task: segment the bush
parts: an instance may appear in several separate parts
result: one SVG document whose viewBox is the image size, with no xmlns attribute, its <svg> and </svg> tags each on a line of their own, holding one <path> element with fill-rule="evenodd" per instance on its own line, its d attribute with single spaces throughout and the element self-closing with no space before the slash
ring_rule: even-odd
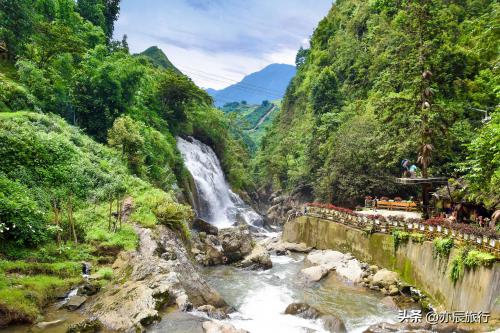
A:
<svg viewBox="0 0 500 333">
<path fill-rule="evenodd" d="M 407 242 L 410 236 L 411 235 L 407 232 L 399 230 L 395 230 L 392 232 L 394 247 L 394 249 L 397 250 L 397 249 L 401 243 L 403 243 Z"/>
<path fill-rule="evenodd" d="M 96 274 L 101 278 L 107 280 L 112 280 L 114 275 L 113 272 L 112 268 L 106 267 L 107 268 L 102 268 L 97 271 Z"/>
<path fill-rule="evenodd" d="M 194 214 L 191 207 L 173 202 L 162 202 L 154 211 L 155 214 L 159 223 L 165 225 L 173 230 L 181 232 L 181 234 L 185 239 L 189 239 L 190 235 L 188 226 L 187 225 L 188 222 L 194 218 Z"/>
<path fill-rule="evenodd" d="M 433 251 L 434 257 L 448 257 L 452 248 L 453 248 L 454 242 L 452 238 L 444 238 L 444 239 L 440 237 L 433 240 Z"/>
</svg>

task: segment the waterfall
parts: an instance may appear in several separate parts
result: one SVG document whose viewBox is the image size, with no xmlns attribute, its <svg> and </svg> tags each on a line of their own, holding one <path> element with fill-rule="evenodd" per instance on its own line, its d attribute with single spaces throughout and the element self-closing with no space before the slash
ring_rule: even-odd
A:
<svg viewBox="0 0 500 333">
<path fill-rule="evenodd" d="M 210 147 L 191 137 L 186 140 L 177 136 L 177 146 L 183 157 L 185 165 L 190 172 L 194 180 L 200 204 L 197 213 L 199 217 L 218 227 L 229 227 L 237 224 L 244 223 L 255 226 L 263 226 L 263 218 L 250 207 L 235 193 L 231 190 L 226 180 L 218 159 L 215 153 Z"/>
</svg>

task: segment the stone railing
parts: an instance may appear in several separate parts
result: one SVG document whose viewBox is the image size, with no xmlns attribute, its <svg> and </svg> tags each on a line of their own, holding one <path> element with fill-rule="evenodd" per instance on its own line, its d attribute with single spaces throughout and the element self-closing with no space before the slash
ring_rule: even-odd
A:
<svg viewBox="0 0 500 333">
<path fill-rule="evenodd" d="M 324 219 L 339 223 L 371 233 L 376 232 L 391 234 L 395 230 L 421 234 L 424 240 L 432 240 L 438 237 L 447 238 L 453 238 L 454 242 L 457 246 L 466 245 L 470 245 L 493 254 L 500 259 L 500 240 L 494 236 L 484 236 L 469 233 L 449 227 L 438 225 L 431 225 L 427 224 L 421 219 L 388 219 L 379 215 L 368 215 L 362 214 L 343 208 L 327 208 L 308 206 L 305 215 Z"/>
</svg>

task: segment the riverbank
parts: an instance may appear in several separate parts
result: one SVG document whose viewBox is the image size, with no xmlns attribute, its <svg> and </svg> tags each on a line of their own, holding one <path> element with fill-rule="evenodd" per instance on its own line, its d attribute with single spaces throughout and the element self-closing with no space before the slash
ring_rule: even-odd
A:
<svg viewBox="0 0 500 333">
<path fill-rule="evenodd" d="M 332 249 L 351 253 L 361 260 L 387 268 L 398 272 L 404 281 L 419 288 L 427 293 L 438 307 L 449 310 L 488 311 L 497 318 L 500 313 L 500 307 L 496 301 L 500 295 L 500 265 L 496 262 L 490 267 L 484 267 L 480 266 L 475 269 L 465 269 L 461 278 L 455 284 L 448 276 L 449 271 L 448 258 L 437 257 L 433 251 L 433 243 L 426 241 L 421 242 L 410 239 L 400 244 L 395 249 L 393 236 L 386 234 L 378 233 L 370 234 L 343 224 L 332 221 L 314 217 L 302 216 L 287 222 L 284 227 L 283 241 L 302 243 L 318 249 Z M 456 254 L 457 249 L 452 249 L 448 257 L 453 258 Z"/>
</svg>

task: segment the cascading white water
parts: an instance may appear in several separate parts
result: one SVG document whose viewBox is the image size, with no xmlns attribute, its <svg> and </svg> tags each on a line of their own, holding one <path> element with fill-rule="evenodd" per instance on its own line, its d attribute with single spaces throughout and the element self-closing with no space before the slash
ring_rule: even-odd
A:
<svg viewBox="0 0 500 333">
<path fill-rule="evenodd" d="M 228 227 L 238 223 L 244 222 L 250 225 L 257 226 L 262 226 L 263 220 L 261 216 L 255 212 L 252 208 L 245 204 L 241 198 L 231 190 L 226 180 L 218 159 L 215 153 L 210 147 L 191 137 L 186 140 L 177 136 L 177 146 L 182 155 L 187 168 L 193 177 L 200 203 L 197 213 L 199 217 L 218 227 Z"/>
</svg>

